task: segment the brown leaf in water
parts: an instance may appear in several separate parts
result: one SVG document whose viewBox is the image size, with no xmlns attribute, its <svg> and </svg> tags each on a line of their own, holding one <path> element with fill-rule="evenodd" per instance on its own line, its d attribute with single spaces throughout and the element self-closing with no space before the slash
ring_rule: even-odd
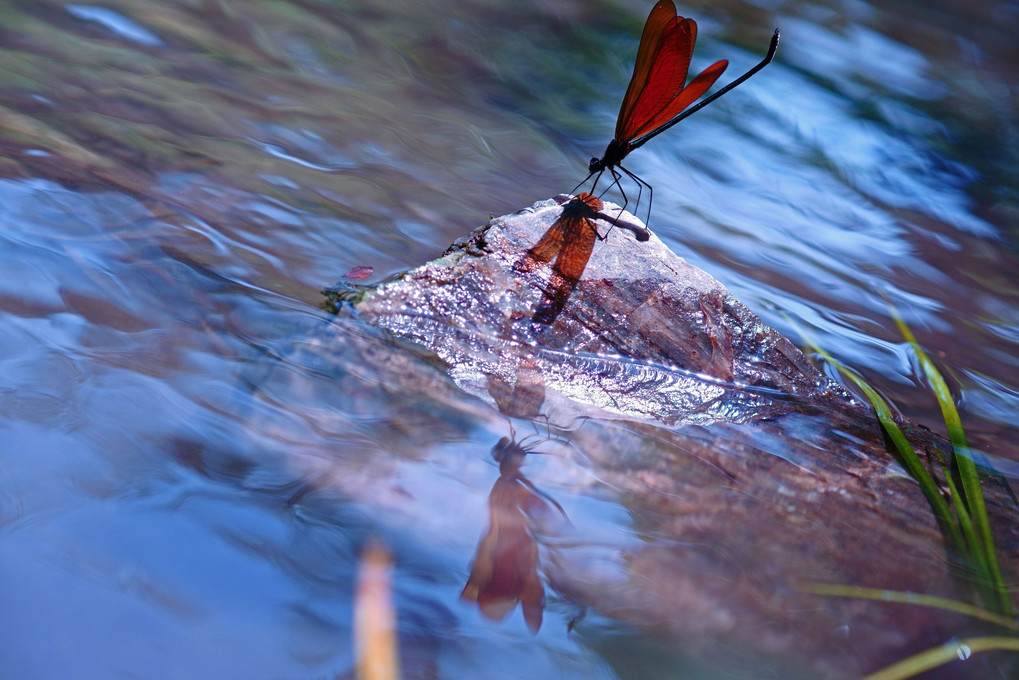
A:
<svg viewBox="0 0 1019 680">
<path fill-rule="evenodd" d="M 364 279 L 370 277 L 374 270 L 373 266 L 361 265 L 363 266 L 358 266 L 351 269 L 343 275 L 345 278 L 352 279 Z"/>
</svg>

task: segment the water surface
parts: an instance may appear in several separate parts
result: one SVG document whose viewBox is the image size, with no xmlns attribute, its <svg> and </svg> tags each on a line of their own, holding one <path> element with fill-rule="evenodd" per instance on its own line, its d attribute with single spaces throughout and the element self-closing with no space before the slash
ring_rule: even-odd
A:
<svg viewBox="0 0 1019 680">
<path fill-rule="evenodd" d="M 381 535 L 394 551 L 402 652 L 421 677 L 671 677 L 678 660 L 655 640 L 594 614 L 567 632 L 579 611 L 552 592 L 541 632 L 534 637 L 517 612 L 500 624 L 457 600 L 485 522 L 488 492 L 499 473 L 488 452 L 510 430 L 508 420 L 478 402 L 472 416 L 373 383 L 371 370 L 338 376 L 292 355 L 326 320 L 320 291 L 355 266 L 371 265 L 375 281 L 426 261 L 486 219 L 573 188 L 609 140 L 649 3 L 522 3 L 161 2 L 111 0 L 100 5 L 46 1 L 9 3 L 0 12 L 0 360 L 0 659 L 14 676 L 27 678 L 348 677 L 351 671 L 351 592 L 356 553 L 367 536 Z M 694 69 L 728 57 L 733 76 L 760 60 L 775 25 L 783 34 L 778 60 L 751 81 L 629 157 L 628 167 L 655 186 L 652 228 L 678 253 L 717 277 L 766 321 L 795 338 L 795 326 L 808 327 L 827 350 L 861 371 L 909 417 L 938 429 L 938 412 L 886 310 L 892 300 L 949 377 L 974 443 L 1005 469 L 1019 464 L 1014 416 L 1019 410 L 1019 222 L 1016 6 L 1007 2 L 836 2 L 696 2 L 679 8 L 701 24 Z M 529 478 L 555 497 L 588 541 L 641 541 L 624 504 L 565 458 L 531 458 Z M 692 675 L 752 677 L 753 670 L 685 659 Z"/>
</svg>

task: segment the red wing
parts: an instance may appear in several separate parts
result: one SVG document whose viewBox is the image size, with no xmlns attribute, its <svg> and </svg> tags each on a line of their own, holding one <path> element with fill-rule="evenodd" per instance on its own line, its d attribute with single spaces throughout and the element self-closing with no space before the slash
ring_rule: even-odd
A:
<svg viewBox="0 0 1019 680">
<path fill-rule="evenodd" d="M 579 218 L 592 216 L 603 207 L 601 200 L 587 192 L 583 192 L 564 206 L 563 212 L 534 246 L 529 249 L 513 266 L 515 272 L 528 273 L 536 270 L 548 263 L 559 254 L 568 235 L 571 231 L 570 222 Z"/>
<path fill-rule="evenodd" d="M 568 296 L 580 279 L 593 251 L 597 234 L 595 224 L 586 218 L 577 217 L 567 221 L 566 230 L 566 240 L 553 266 L 553 272 L 561 278 Z M 558 282 L 553 281 L 553 287 Z"/>
<path fill-rule="evenodd" d="M 597 236 L 596 225 L 591 219 L 603 206 L 598 198 L 588 193 L 584 192 L 564 207 L 563 213 L 556 223 L 561 225 L 564 239 L 562 247 L 553 265 L 553 274 L 532 319 L 533 323 L 551 325 L 562 311 L 578 283 L 592 254 Z"/>
<path fill-rule="evenodd" d="M 621 122 L 630 118 L 634 107 L 647 80 L 651 67 L 653 58 L 658 46 L 662 34 L 669 25 L 677 20 L 676 8 L 671 0 L 660 0 L 651 11 L 644 28 L 632 76 L 622 103 L 617 119 L 616 139 L 620 139 L 619 134 Z"/>
<path fill-rule="evenodd" d="M 628 142 L 654 129 L 649 123 L 681 93 L 685 83 L 697 34 L 696 23 L 691 19 L 681 19 L 677 17 L 677 21 L 669 26 L 661 36 L 653 55 L 650 70 L 643 87 L 636 96 L 636 100 L 627 117 L 617 120 L 616 139 L 623 142 Z"/>
<path fill-rule="evenodd" d="M 530 248 L 514 265 L 513 269 L 517 272 L 527 273 L 537 270 L 557 256 L 562 248 L 566 232 L 565 225 L 560 217 L 551 226 L 535 245 Z"/>
<path fill-rule="evenodd" d="M 707 91 L 722 74 L 725 70 L 728 64 L 727 60 L 720 60 L 710 66 L 698 75 L 685 87 L 677 95 L 667 106 L 657 113 L 637 134 L 638 138 L 663 126 L 680 113 Z"/>
<path fill-rule="evenodd" d="M 597 235 L 594 223 L 583 217 L 566 218 L 567 237 L 559 256 L 553 265 L 553 274 L 532 318 L 534 324 L 551 325 L 561 313 L 577 285 L 591 255 Z"/>
<path fill-rule="evenodd" d="M 588 192 L 580 192 L 575 198 L 567 207 L 576 208 L 578 213 L 588 218 L 592 217 L 604 207 L 602 201 L 597 197 Z M 576 202 L 585 204 L 586 208 L 581 208 Z M 564 212 L 567 210 L 564 207 Z"/>
<path fill-rule="evenodd" d="M 597 235 L 596 227 L 591 218 L 604 206 L 599 198 L 587 192 L 582 192 L 565 206 L 562 214 L 556 222 L 563 225 L 564 240 L 560 252 L 553 265 L 553 272 L 562 279 L 561 284 L 566 285 L 566 296 L 570 294 L 580 278 L 592 253 Z M 553 287 L 556 287 L 555 277 L 553 277 Z"/>
</svg>

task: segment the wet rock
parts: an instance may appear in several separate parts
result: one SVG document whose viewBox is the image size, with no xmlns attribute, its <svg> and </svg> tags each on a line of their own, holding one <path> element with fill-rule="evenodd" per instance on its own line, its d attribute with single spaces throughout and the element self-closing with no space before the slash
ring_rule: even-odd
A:
<svg viewBox="0 0 1019 680">
<path fill-rule="evenodd" d="M 812 367 L 801 352 L 733 297 L 720 282 L 671 252 L 655 235 L 648 237 L 640 221 L 608 203 L 589 222 L 599 237 L 581 277 L 559 313 L 550 323 L 535 312 L 555 294 L 559 261 L 521 267 L 521 257 L 558 223 L 569 197 L 559 196 L 512 215 L 496 218 L 458 241 L 440 258 L 366 294 L 355 306 L 363 320 L 437 352 L 461 387 L 498 405 L 505 414 L 528 417 L 543 416 L 563 426 L 582 416 L 649 418 L 665 424 L 750 421 L 787 411 L 790 398 L 815 402 L 850 401 L 847 394 Z"/>
</svg>

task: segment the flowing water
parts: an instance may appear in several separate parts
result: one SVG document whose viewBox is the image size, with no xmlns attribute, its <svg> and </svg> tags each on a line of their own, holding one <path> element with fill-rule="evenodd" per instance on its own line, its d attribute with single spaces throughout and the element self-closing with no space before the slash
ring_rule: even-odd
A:
<svg viewBox="0 0 1019 680">
<path fill-rule="evenodd" d="M 101 4 L 15 0 L 0 7 L 0 617 L 0 666 L 18 678 L 333 678 L 352 674 L 351 611 L 356 554 L 367 536 L 382 536 L 393 552 L 401 650 L 409 677 L 671 677 L 676 661 L 657 641 L 593 615 L 568 632 L 576 607 L 552 592 L 541 631 L 532 636 L 519 613 L 493 623 L 458 599 L 485 522 L 487 492 L 499 473 L 488 452 L 509 430 L 509 421 L 478 403 L 476 418 L 452 418 L 352 370 L 341 377 L 288 358 L 289 347 L 326 322 L 320 291 L 357 266 L 372 266 L 372 282 L 436 257 L 450 242 L 489 218 L 571 189 L 608 142 L 650 2 L 329 2 L 313 0 L 106 0 Z M 759 60 L 776 25 L 783 31 L 778 58 L 755 78 L 627 158 L 629 168 L 655 186 L 651 228 L 678 253 L 715 276 L 767 322 L 793 338 L 805 327 L 826 350 L 859 370 L 909 417 L 938 429 L 938 411 L 887 311 L 892 301 L 948 375 L 973 443 L 1014 476 L 1019 395 L 1019 70 L 1019 7 L 1009 2 L 724 1 L 681 5 L 701 26 L 693 69 L 728 57 L 732 78 Z M 527 463 L 529 473 L 590 536 L 612 541 L 634 533 L 626 507 L 565 462 L 551 457 Z M 752 673 L 707 668 L 704 677 L 753 677 Z"/>
</svg>

